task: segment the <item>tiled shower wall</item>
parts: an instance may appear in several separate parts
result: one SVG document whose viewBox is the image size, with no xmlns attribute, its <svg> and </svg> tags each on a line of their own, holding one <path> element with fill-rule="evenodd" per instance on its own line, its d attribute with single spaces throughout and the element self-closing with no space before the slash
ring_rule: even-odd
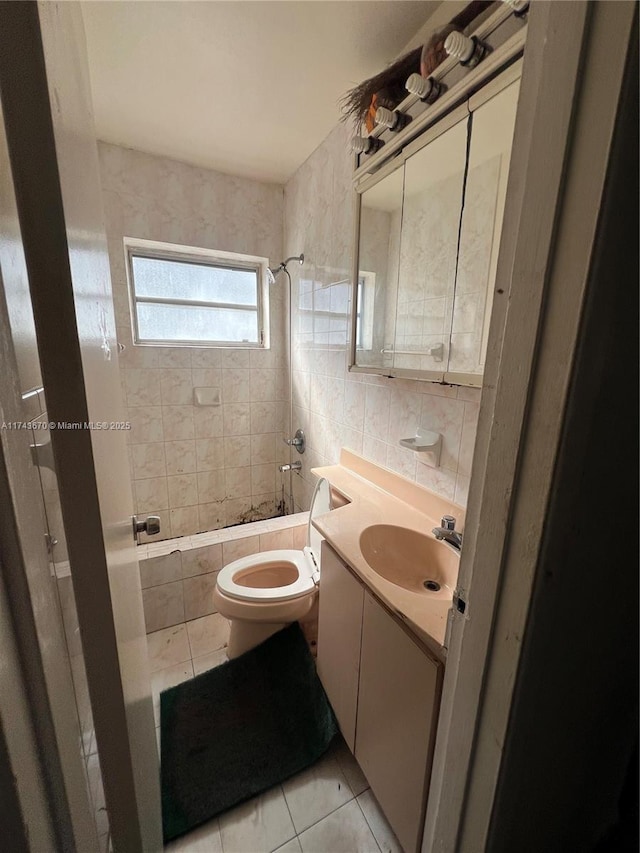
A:
<svg viewBox="0 0 640 853">
<path fill-rule="evenodd" d="M 347 372 L 348 360 L 351 260 L 353 232 L 352 158 L 349 152 L 350 126 L 340 123 L 285 185 L 285 254 L 305 253 L 305 266 L 294 270 L 293 415 L 292 429 L 302 427 L 307 435 L 308 449 L 302 458 L 302 476 L 293 478 L 296 507 L 307 510 L 314 479 L 310 472 L 312 466 L 337 463 L 340 447 L 346 447 L 462 505 L 466 505 L 476 431 L 480 394 L 479 390 Z M 438 431 L 444 436 L 440 468 L 431 468 L 419 461 L 416 454 L 399 446 L 399 439 L 414 435 L 419 426 Z"/>
<path fill-rule="evenodd" d="M 277 471 L 277 463 L 288 460 L 288 450 L 281 440 L 288 413 L 288 383 L 285 361 L 285 321 L 286 293 L 282 279 L 271 290 L 271 350 L 133 346 L 123 244 L 124 236 L 267 257 L 273 266 L 282 259 L 283 187 L 239 178 L 100 142 L 99 148 L 106 223 L 118 336 L 124 350 L 119 354 L 123 389 L 128 409 L 131 474 L 137 515 L 159 514 L 163 528 L 159 538 L 185 536 L 274 515 L 282 495 L 283 475 Z M 197 386 L 220 388 L 220 407 L 194 407 L 193 388 Z"/>
</svg>

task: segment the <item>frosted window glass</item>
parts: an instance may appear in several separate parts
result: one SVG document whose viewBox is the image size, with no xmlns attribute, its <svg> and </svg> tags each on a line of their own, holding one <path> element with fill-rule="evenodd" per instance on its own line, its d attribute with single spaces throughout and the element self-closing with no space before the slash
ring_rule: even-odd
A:
<svg viewBox="0 0 640 853">
<path fill-rule="evenodd" d="M 133 255 L 132 265 L 136 297 L 164 298 L 257 306 L 258 283 L 256 270 L 238 269 L 158 258 L 148 258 Z"/>
<path fill-rule="evenodd" d="M 249 310 L 149 303 L 138 303 L 137 308 L 139 341 L 180 341 L 234 343 L 258 343 L 258 310 Z"/>
</svg>

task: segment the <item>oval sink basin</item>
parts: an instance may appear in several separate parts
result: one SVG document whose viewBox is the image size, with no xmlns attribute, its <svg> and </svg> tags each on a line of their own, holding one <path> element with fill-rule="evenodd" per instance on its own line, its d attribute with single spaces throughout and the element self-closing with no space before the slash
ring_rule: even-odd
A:
<svg viewBox="0 0 640 853">
<path fill-rule="evenodd" d="M 368 527 L 360 535 L 360 548 L 367 563 L 382 578 L 407 590 L 431 596 L 451 598 L 457 577 L 459 560 L 456 554 L 436 539 L 412 530 L 392 525 L 381 524 Z"/>
</svg>

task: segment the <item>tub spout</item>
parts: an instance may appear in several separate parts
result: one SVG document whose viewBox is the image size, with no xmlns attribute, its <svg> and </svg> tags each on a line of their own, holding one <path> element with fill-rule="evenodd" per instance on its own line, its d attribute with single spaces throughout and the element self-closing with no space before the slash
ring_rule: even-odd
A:
<svg viewBox="0 0 640 853">
<path fill-rule="evenodd" d="M 290 471 L 296 471 L 301 469 L 302 465 L 301 461 L 295 461 L 294 463 L 288 464 L 279 465 L 278 468 L 281 473 L 284 473 Z"/>
</svg>

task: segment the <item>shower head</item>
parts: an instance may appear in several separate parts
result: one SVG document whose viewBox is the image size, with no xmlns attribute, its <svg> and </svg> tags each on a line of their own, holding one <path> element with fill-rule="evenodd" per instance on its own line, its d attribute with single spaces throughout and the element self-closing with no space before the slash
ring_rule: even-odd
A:
<svg viewBox="0 0 640 853">
<path fill-rule="evenodd" d="M 292 261 L 297 261 L 301 266 L 304 262 L 304 255 L 303 253 L 298 256 L 292 256 L 283 261 L 275 268 L 268 268 L 267 274 L 269 285 L 274 284 L 279 273 L 287 270 L 287 264 Z"/>
</svg>

